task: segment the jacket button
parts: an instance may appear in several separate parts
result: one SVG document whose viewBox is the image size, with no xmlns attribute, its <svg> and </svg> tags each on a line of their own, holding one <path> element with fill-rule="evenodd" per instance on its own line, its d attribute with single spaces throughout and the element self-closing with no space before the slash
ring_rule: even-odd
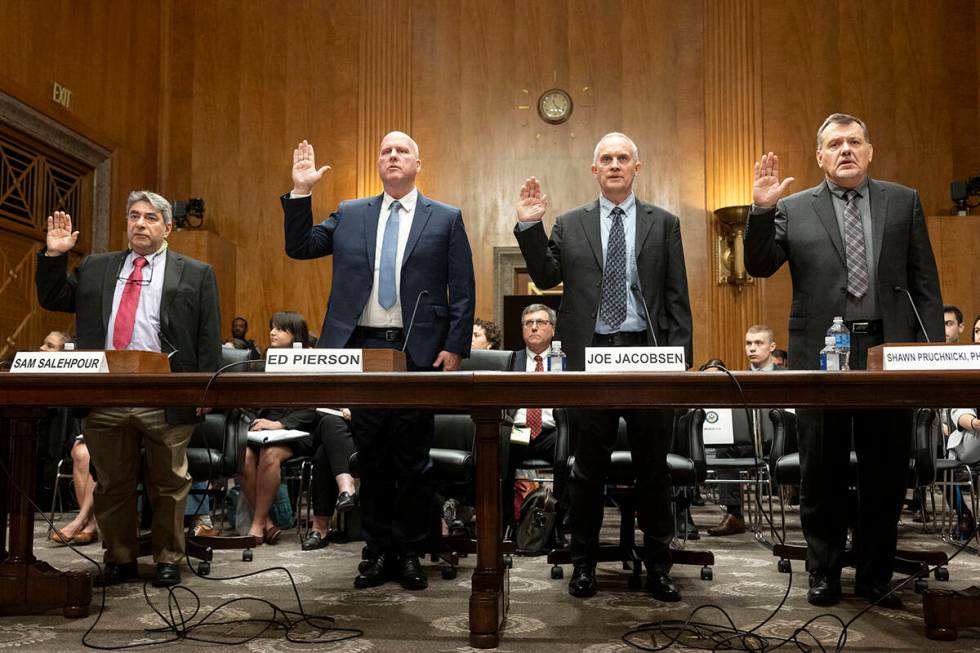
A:
<svg viewBox="0 0 980 653">
<path fill-rule="evenodd" d="M 592 312 L 591 315 L 592 318 L 595 318 L 596 316 L 596 312 Z"/>
</svg>

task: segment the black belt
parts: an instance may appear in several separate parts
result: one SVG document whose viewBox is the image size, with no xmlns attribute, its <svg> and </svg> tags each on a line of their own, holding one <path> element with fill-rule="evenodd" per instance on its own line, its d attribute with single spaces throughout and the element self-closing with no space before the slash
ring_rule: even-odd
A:
<svg viewBox="0 0 980 653">
<path fill-rule="evenodd" d="M 608 334 L 595 333 L 593 337 L 593 346 L 615 347 L 630 346 L 641 346 L 647 343 L 647 331 L 638 331 L 636 332 L 619 332 Z"/>
<path fill-rule="evenodd" d="M 876 335 L 882 333 L 882 320 L 865 320 L 847 321 L 844 323 L 852 334 L 861 334 Z"/>
<path fill-rule="evenodd" d="M 357 326 L 354 330 L 354 335 L 362 339 L 366 339 L 381 340 L 389 342 L 404 341 L 404 328 L 381 328 L 361 326 Z"/>
</svg>

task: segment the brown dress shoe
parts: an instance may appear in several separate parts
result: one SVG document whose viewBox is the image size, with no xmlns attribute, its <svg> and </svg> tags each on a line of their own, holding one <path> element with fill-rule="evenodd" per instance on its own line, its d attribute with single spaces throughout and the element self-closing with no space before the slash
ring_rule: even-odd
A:
<svg viewBox="0 0 980 653">
<path fill-rule="evenodd" d="M 97 531 L 79 531 L 70 540 L 71 544 L 76 546 L 92 544 L 98 541 L 99 535 Z"/>
<path fill-rule="evenodd" d="M 712 536 L 721 536 L 743 534 L 746 530 L 746 526 L 743 519 L 727 513 L 718 525 L 707 529 L 708 534 Z"/>
</svg>

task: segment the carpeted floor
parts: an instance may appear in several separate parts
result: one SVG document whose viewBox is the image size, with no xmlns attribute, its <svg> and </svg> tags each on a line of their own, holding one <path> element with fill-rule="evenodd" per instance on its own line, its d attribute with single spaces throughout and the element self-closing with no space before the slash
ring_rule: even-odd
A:
<svg viewBox="0 0 980 653">
<path fill-rule="evenodd" d="M 152 647 L 167 651 L 241 650 L 263 653 L 299 651 L 359 652 L 468 651 L 467 618 L 470 576 L 476 556 L 463 559 L 458 579 L 442 580 L 437 566 L 426 562 L 430 583 L 428 591 L 408 593 L 394 583 L 368 590 L 354 590 L 352 583 L 361 543 L 335 544 L 317 552 L 302 552 L 291 532 L 278 545 L 256 548 L 254 562 L 242 562 L 240 552 L 218 552 L 209 579 L 193 577 L 185 570 L 185 585 L 200 597 L 200 614 L 191 618 L 197 600 L 187 591 L 176 594 L 185 618 L 194 622 L 220 604 L 244 596 L 260 600 L 235 602 L 210 618 L 211 622 L 273 616 L 267 600 L 286 610 L 297 610 L 297 601 L 286 575 L 280 568 L 247 578 L 223 581 L 219 578 L 275 567 L 289 568 L 307 612 L 334 617 L 337 627 L 361 629 L 363 636 L 340 642 L 307 644 L 288 642 L 280 629 L 259 633 L 260 625 L 234 624 L 195 630 L 194 635 L 214 640 L 259 635 L 250 642 L 230 647 L 186 640 Z M 599 566 L 600 594 L 588 600 L 573 599 L 566 592 L 566 580 L 552 580 L 546 559 L 515 557 L 510 577 L 510 611 L 500 651 L 615 653 L 634 650 L 620 639 L 627 631 L 649 621 L 688 618 L 698 605 L 722 606 L 741 629 L 753 629 L 770 616 L 785 592 L 790 576 L 779 573 L 771 553 L 748 534 L 710 539 L 703 531 L 720 519 L 717 507 L 695 508 L 702 539 L 687 546 L 715 551 L 714 581 L 701 581 L 698 567 L 675 567 L 674 574 L 684 602 L 669 605 L 658 603 L 643 592 L 627 589 L 627 573 L 614 563 Z M 905 610 L 872 610 L 849 628 L 846 651 L 919 651 L 980 652 L 980 629 L 961 630 L 958 642 L 933 642 L 924 637 L 921 600 L 910 588 L 902 592 Z M 109 589 L 103 615 L 87 642 L 107 648 L 171 639 L 171 634 L 147 631 L 165 625 L 148 604 L 142 583 Z M 81 638 L 95 620 L 102 595 L 97 591 L 92 617 L 74 621 L 52 616 L 0 617 L 0 649 L 38 653 L 86 650 Z M 805 602 L 806 577 L 797 561 L 788 600 L 782 610 L 755 631 L 762 636 L 784 637 L 821 612 Z M 37 522 L 36 554 L 58 568 L 81 570 L 92 566 L 67 549 L 45 541 L 45 523 Z M 980 557 L 967 553 L 951 562 L 949 583 L 930 582 L 933 587 L 963 588 L 980 582 Z M 851 595 L 854 575 L 845 571 L 845 599 L 831 613 L 846 621 L 867 604 Z M 953 551 L 933 536 L 922 534 L 918 525 L 901 527 L 902 543 Z M 808 628 L 831 651 L 839 636 L 840 624 L 823 618 Z M 166 592 L 146 586 L 148 597 L 163 614 L 169 614 Z M 717 611 L 705 610 L 696 615 L 699 620 L 721 623 L 724 617 Z M 615 521 L 610 510 L 605 530 L 612 538 Z M 98 545 L 81 549 L 90 555 L 101 555 Z M 676 645 L 669 650 L 692 651 L 694 647 Z M 142 571 L 153 573 L 148 563 Z"/>
</svg>

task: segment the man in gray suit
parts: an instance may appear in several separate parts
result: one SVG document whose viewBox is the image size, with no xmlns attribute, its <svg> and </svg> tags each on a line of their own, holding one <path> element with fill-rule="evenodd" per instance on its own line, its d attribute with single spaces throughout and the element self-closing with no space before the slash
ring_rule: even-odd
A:
<svg viewBox="0 0 980 653">
<path fill-rule="evenodd" d="M 836 113 L 827 118 L 817 132 L 816 159 L 826 178 L 819 186 L 782 198 L 793 178 L 779 179 L 778 157 L 769 152 L 755 166 L 753 205 L 744 237 L 746 270 L 756 277 L 769 277 L 788 261 L 794 285 L 789 320 L 789 350 L 794 369 L 817 369 L 824 336 L 834 317 L 842 315 L 851 332 L 850 368 L 865 369 L 868 348 L 883 343 L 941 339 L 943 332 L 943 311 L 937 271 L 917 191 L 894 183 L 873 180 L 866 175 L 874 153 L 867 128 L 857 117 Z M 855 593 L 887 607 L 899 607 L 902 601 L 888 590 L 897 538 L 897 520 L 903 503 L 910 450 L 911 410 L 798 411 L 802 481 L 801 520 L 808 546 L 809 602 L 818 606 L 836 603 L 841 595 L 840 578 L 847 526 L 846 515 L 847 469 L 852 436 L 859 460 L 858 473 L 859 504 L 854 546 L 857 571 Z M 920 327 L 914 308 L 923 318 Z"/>
<path fill-rule="evenodd" d="M 558 318 L 557 330 L 571 370 L 584 370 L 586 346 L 625 346 L 662 345 L 683 346 L 691 360 L 691 316 L 679 218 L 660 208 L 637 200 L 632 191 L 633 179 L 642 166 L 635 143 L 622 133 L 609 133 L 597 143 L 591 170 L 599 185 L 601 197 L 559 216 L 548 239 L 541 220 L 548 206 L 538 181 L 532 177 L 522 186 L 515 233 L 533 281 L 543 289 L 565 283 Z M 673 412 L 669 410 L 569 410 L 570 424 L 576 439 L 575 460 L 568 485 L 571 550 L 574 569 L 568 592 L 579 598 L 596 594 L 595 569 L 603 508 L 602 487 L 617 434 L 620 415 L 626 419 L 633 462 L 637 478 L 636 495 L 648 569 L 647 588 L 656 599 L 675 602 L 681 598 L 669 575 L 670 565 L 669 545 L 675 531 L 670 506 L 670 481 L 666 458 L 672 435 Z"/>
</svg>

